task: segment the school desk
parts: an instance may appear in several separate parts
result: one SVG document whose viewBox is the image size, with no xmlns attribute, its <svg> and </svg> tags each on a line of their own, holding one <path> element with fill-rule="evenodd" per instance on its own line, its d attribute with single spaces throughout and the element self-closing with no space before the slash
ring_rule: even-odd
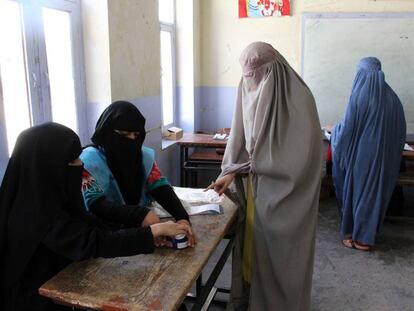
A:
<svg viewBox="0 0 414 311">
<path fill-rule="evenodd" d="M 224 213 L 219 215 L 208 215 L 191 216 L 190 220 L 198 239 L 197 247 L 180 250 L 175 250 L 163 248 L 157 248 L 153 254 L 107 259 L 100 258 L 88 260 L 71 264 L 43 285 L 39 290 L 40 294 L 52 299 L 58 303 L 85 309 L 120 311 L 153 310 L 175 310 L 179 307 L 215 249 L 226 233 L 232 230 L 235 223 L 237 207 L 230 199 L 226 198 L 222 204 Z M 197 295 L 194 306 L 192 310 L 201 310 L 207 298 L 212 298 L 209 294 L 215 291 L 213 286 L 225 262 L 233 247 L 234 240 L 230 239 L 211 276 Z"/>
<path fill-rule="evenodd" d="M 404 150 L 402 154 L 402 157 L 405 162 L 406 167 L 405 171 L 399 173 L 399 178 L 398 176 L 397 184 L 401 186 L 414 186 L 414 151 L 410 151 Z M 333 185 L 332 177 L 329 172 L 322 180 L 321 187 L 321 197 L 329 196 L 333 191 L 332 187 Z M 410 133 L 406 135 L 406 143 L 410 145 L 414 149 L 414 133 Z M 328 139 L 324 136 L 324 151 L 326 155 L 328 144 Z"/>
<path fill-rule="evenodd" d="M 180 168 L 181 172 L 180 179 L 180 184 L 182 187 L 195 186 L 194 181 L 191 185 L 191 176 L 195 181 L 197 177 L 197 172 L 204 171 L 215 171 L 220 172 L 223 155 L 216 152 L 216 149 L 225 149 L 228 140 L 214 140 L 213 135 L 207 134 L 200 134 L 184 133 L 183 137 L 177 141 L 180 147 Z M 192 153 L 188 152 L 192 148 L 198 148 Z M 197 150 L 202 149 L 204 150 Z"/>
<path fill-rule="evenodd" d="M 405 160 L 412 161 L 414 160 L 414 151 L 412 151 L 404 150 L 402 155 Z M 413 149 L 414 147 L 413 145 L 412 145 L 411 146 Z"/>
</svg>

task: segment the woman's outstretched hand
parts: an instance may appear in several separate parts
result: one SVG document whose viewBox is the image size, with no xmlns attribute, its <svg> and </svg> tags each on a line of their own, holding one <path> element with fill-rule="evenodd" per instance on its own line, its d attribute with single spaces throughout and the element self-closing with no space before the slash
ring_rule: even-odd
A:
<svg viewBox="0 0 414 311">
<path fill-rule="evenodd" d="M 220 196 L 225 192 L 233 180 L 235 176 L 235 173 L 231 173 L 231 174 L 226 175 L 217 179 L 216 181 L 211 183 L 204 191 L 206 191 L 210 189 L 214 189 Z"/>
</svg>

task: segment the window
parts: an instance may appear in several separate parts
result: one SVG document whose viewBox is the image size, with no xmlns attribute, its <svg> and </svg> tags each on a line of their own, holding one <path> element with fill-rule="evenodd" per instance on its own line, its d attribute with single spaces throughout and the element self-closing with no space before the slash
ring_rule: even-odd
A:
<svg viewBox="0 0 414 311">
<path fill-rule="evenodd" d="M 160 39 L 161 54 L 161 87 L 162 109 L 163 126 L 168 126 L 174 124 L 175 106 L 175 0 L 159 0 Z"/>
<path fill-rule="evenodd" d="M 0 60 L 2 81 L 3 97 L 3 105 L 7 134 L 8 148 L 10 154 L 17 137 L 22 130 L 30 126 L 31 122 L 28 92 L 26 85 L 26 60 L 23 52 L 24 48 L 23 42 L 24 40 L 22 28 L 23 24 L 21 13 L 20 6 L 17 2 L 7 1 L 3 5 L 0 28 L 2 32 L 1 35 L 1 47 L 7 46 L 7 49 L 0 49 L 1 56 Z"/>
<path fill-rule="evenodd" d="M 45 122 L 52 121 L 66 125 L 82 136 L 85 127 L 84 94 L 82 67 L 82 52 L 80 22 L 80 3 L 76 0 L 5 0 L 1 3 L 0 16 L 0 45 L 7 48 L 0 49 L 0 65 L 3 94 L 3 107 L 6 129 L 8 154 L 11 154 L 17 137 L 25 128 Z"/>
</svg>

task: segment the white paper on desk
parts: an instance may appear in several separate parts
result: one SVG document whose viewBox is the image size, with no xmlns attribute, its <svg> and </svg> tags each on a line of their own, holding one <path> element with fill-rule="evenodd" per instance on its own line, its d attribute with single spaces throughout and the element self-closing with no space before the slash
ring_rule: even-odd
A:
<svg viewBox="0 0 414 311">
<path fill-rule="evenodd" d="M 224 140 L 228 139 L 228 135 L 224 133 L 224 134 L 217 133 L 213 136 L 213 140 Z"/>
<path fill-rule="evenodd" d="M 201 205 L 201 204 L 214 203 L 218 204 L 223 202 L 225 196 L 219 196 L 215 191 L 211 189 L 204 191 L 204 189 L 194 188 L 190 188 L 174 187 L 175 192 L 180 199 L 180 200 L 185 201 L 192 204 L 192 205 L 196 204 Z"/>
<path fill-rule="evenodd" d="M 322 129 L 324 133 L 324 135 L 329 141 L 331 137 L 331 133 L 330 133 L 325 129 L 327 128 L 322 128 Z"/>
<path fill-rule="evenodd" d="M 223 210 L 221 206 L 217 204 L 208 204 L 192 206 L 187 203 L 188 204 L 183 204 L 184 207 L 189 215 L 209 215 L 222 214 Z M 161 207 L 158 203 L 154 202 L 150 207 L 160 218 L 172 217 L 166 210 Z"/>
<path fill-rule="evenodd" d="M 405 142 L 404 149 L 406 151 L 414 151 L 414 150 L 411 146 L 406 143 Z"/>
<path fill-rule="evenodd" d="M 194 188 L 172 187 L 189 215 L 214 214 L 219 214 L 223 213 L 222 207 L 219 204 L 223 202 L 225 195 L 220 196 L 212 189 L 205 191 L 199 188 Z M 160 206 L 157 202 L 153 202 L 150 207 L 160 218 L 171 217 L 171 215 Z"/>
<path fill-rule="evenodd" d="M 221 206 L 217 204 L 204 204 L 206 205 L 192 206 L 190 208 L 190 215 L 197 215 L 210 214 L 208 215 L 215 214 L 219 214 L 223 213 Z"/>
</svg>

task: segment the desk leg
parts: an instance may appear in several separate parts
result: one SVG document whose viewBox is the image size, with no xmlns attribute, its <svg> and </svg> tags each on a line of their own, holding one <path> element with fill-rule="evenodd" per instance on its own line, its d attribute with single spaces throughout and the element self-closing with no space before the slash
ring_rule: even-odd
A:
<svg viewBox="0 0 414 311">
<path fill-rule="evenodd" d="M 203 286 L 202 283 L 202 271 L 196 281 L 196 296 L 197 298 L 200 294 Z"/>
<path fill-rule="evenodd" d="M 180 146 L 180 170 L 181 168 L 180 175 L 180 185 L 181 187 L 185 187 L 185 169 L 184 167 L 186 159 L 185 154 L 189 152 L 185 150 L 187 149 L 187 148 L 183 146 Z"/>
<path fill-rule="evenodd" d="M 184 187 L 188 187 L 189 185 L 189 175 L 186 169 L 184 167 Z M 190 148 L 186 147 L 184 149 L 184 164 L 186 164 L 187 163 L 189 159 L 189 154 L 188 156 L 189 150 L 189 149 Z"/>
<path fill-rule="evenodd" d="M 227 259 L 234 247 L 235 237 L 233 236 L 229 241 L 219 260 L 218 261 L 205 285 L 202 288 L 201 292 L 197 291 L 197 298 L 191 310 L 193 311 L 200 310 L 205 310 L 205 303 L 208 298 L 219 275 L 222 270 L 225 263 L 226 263 Z"/>
<path fill-rule="evenodd" d="M 198 187 L 198 175 L 197 170 L 193 170 L 195 171 L 191 171 L 191 187 L 196 187 L 194 188 Z M 198 164 L 194 164 L 194 166 L 198 167 Z"/>
<path fill-rule="evenodd" d="M 201 307 L 201 311 L 207 311 L 216 294 L 218 290 L 216 287 L 213 287 L 210 292 L 202 308 Z"/>
</svg>

